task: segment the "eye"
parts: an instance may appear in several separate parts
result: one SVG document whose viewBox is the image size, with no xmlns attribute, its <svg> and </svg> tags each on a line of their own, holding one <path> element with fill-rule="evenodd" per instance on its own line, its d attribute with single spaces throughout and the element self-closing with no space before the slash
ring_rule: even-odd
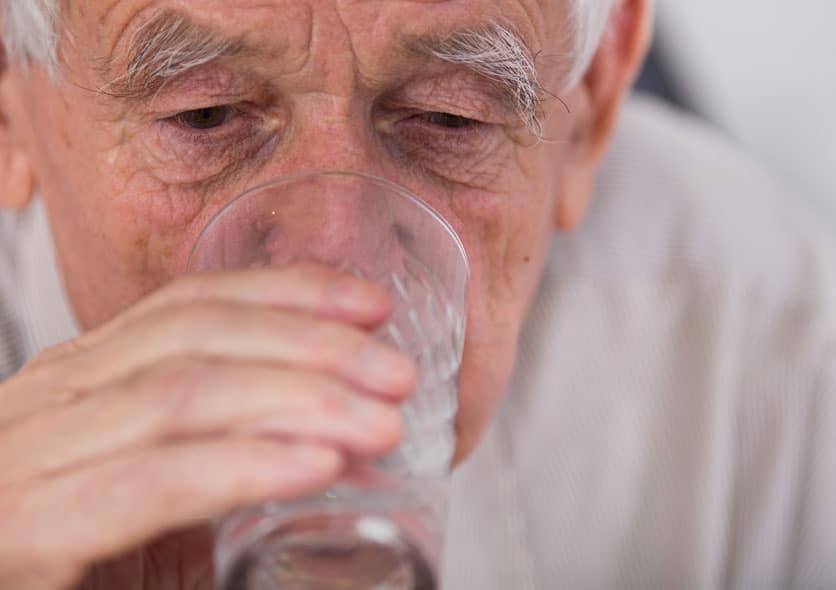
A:
<svg viewBox="0 0 836 590">
<path fill-rule="evenodd" d="M 176 122 L 185 127 L 196 130 L 210 130 L 221 126 L 235 118 L 239 113 L 234 107 L 228 106 L 217 106 L 187 111 L 179 114 L 174 117 Z"/>
<path fill-rule="evenodd" d="M 461 129 L 477 125 L 479 121 L 465 117 L 448 113 L 440 112 L 431 112 L 421 115 L 421 118 L 431 125 L 452 129 Z"/>
</svg>

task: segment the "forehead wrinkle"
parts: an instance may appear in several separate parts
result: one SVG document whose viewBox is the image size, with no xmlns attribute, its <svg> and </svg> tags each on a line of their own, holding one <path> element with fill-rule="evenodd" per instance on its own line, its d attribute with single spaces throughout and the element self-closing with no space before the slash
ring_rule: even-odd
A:
<svg viewBox="0 0 836 590">
<path fill-rule="evenodd" d="M 96 29 L 100 39 L 107 39 L 106 50 L 109 60 L 117 49 L 122 39 L 133 23 L 139 19 L 139 15 L 144 14 L 153 0 L 147 0 L 131 7 L 127 18 L 120 18 L 124 2 L 123 0 L 111 0 L 98 15 L 96 19 L 97 25 Z M 112 18 L 116 23 L 111 23 Z"/>
</svg>

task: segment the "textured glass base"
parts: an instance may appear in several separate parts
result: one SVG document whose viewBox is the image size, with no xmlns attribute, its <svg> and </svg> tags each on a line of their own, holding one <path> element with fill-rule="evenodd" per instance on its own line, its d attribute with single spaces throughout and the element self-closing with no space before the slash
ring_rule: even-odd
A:
<svg viewBox="0 0 836 590">
<path fill-rule="evenodd" d="M 288 523 L 272 532 L 243 554 L 231 565 L 222 590 L 435 590 L 437 586 L 433 567 L 428 562 L 419 548 L 401 533 L 395 524 L 385 518 L 346 514 L 311 516 Z"/>
</svg>

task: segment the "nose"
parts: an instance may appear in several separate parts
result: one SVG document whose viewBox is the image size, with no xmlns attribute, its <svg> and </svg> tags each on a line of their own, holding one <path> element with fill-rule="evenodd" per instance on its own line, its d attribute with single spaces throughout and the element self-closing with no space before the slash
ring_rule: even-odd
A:
<svg viewBox="0 0 836 590">
<path fill-rule="evenodd" d="M 323 93 L 309 93 L 295 98 L 292 119 L 292 128 L 278 156 L 282 162 L 276 164 L 286 170 L 284 174 L 314 170 L 343 170 L 382 176 L 394 172 L 387 160 L 385 151 L 373 125 L 370 105 L 356 94 L 344 97 Z"/>
<path fill-rule="evenodd" d="M 387 201 L 368 194 L 371 186 L 359 177 L 334 175 L 312 178 L 284 189 L 265 245 L 269 252 L 272 264 L 277 266 L 300 261 L 321 263 L 362 272 L 366 262 L 384 254 L 375 244 L 361 235 L 364 227 L 383 227 L 394 222 L 381 204 Z M 266 171 L 272 177 L 286 177 L 318 171 L 343 171 L 385 178 L 397 182 L 397 169 L 387 161 L 385 152 L 375 135 L 370 116 L 360 101 L 323 94 L 303 96 L 296 101 L 291 132 L 276 155 L 276 162 Z"/>
<path fill-rule="evenodd" d="M 403 226 L 409 209 L 404 207 L 401 197 L 386 185 L 369 181 L 364 175 L 332 173 L 328 174 L 307 174 L 276 185 L 272 195 L 270 187 L 261 197 L 270 203 L 266 236 L 262 243 L 271 266 L 282 267 L 298 263 L 318 263 L 377 279 L 380 269 L 395 268 L 404 248 Z"/>
<path fill-rule="evenodd" d="M 269 233 L 264 243 L 273 266 L 280 266 L 300 262 L 317 262 L 348 269 L 362 259 L 365 253 L 361 251 L 363 225 L 369 223 L 369 216 L 374 214 L 370 207 L 368 197 L 351 177 L 333 176 L 313 177 L 284 188 L 278 188 L 271 217 Z"/>
</svg>

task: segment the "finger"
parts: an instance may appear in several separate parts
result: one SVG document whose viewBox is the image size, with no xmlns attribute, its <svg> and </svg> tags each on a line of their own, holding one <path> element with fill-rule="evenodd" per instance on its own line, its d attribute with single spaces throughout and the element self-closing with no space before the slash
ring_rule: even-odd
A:
<svg viewBox="0 0 836 590">
<path fill-rule="evenodd" d="M 333 482 L 342 470 L 343 460 L 338 452 L 309 445 L 295 445 L 260 439 L 242 439 L 233 441 L 193 443 L 141 452 L 58 477 L 36 481 L 29 488 L 4 492 L 0 505 L 15 508 L 0 510 L 4 534 L 0 536 L 0 554 L 12 564 L 48 564 L 56 571 L 82 571 L 92 563 L 113 557 L 168 532 L 181 529 L 241 507 L 273 500 L 288 501 L 318 492 Z"/>
<path fill-rule="evenodd" d="M 391 312 L 391 298 L 385 288 L 371 281 L 354 276 L 323 265 L 306 264 L 280 269 L 255 269 L 188 275 L 162 288 L 102 328 L 82 337 L 80 341 L 83 346 L 88 346 L 142 317 L 162 308 L 198 302 L 215 301 L 291 309 L 367 327 L 379 325 Z"/>
<path fill-rule="evenodd" d="M 385 453 L 399 442 L 402 428 L 399 411 L 391 403 L 359 393 L 338 380 L 318 374 L 265 365 L 245 365 L 210 359 L 177 359 L 114 384 L 107 391 L 83 397 L 74 403 L 55 407 L 8 426 L 2 435 L 0 483 L 6 484 L 77 468 L 81 465 L 140 448 L 163 444 L 174 439 L 220 436 L 228 433 L 262 434 L 306 441 L 311 440 L 343 449 L 355 455 L 372 456 Z"/>
<path fill-rule="evenodd" d="M 133 325 L 128 326 L 97 346 L 53 363 L 49 380 L 80 390 L 90 389 L 169 358 L 187 356 L 207 356 L 250 362 L 273 363 L 332 374 L 363 390 L 399 400 L 411 393 L 417 380 L 417 369 L 413 360 L 362 329 L 342 323 L 279 309 L 229 303 L 204 302 L 178 307 L 167 307 Z"/>
<path fill-rule="evenodd" d="M 107 325 L 43 352 L 0 391 L 0 424 L 37 411 L 44 406 L 71 401 L 83 393 L 117 377 L 136 371 L 139 367 L 111 358 L 109 366 L 98 365 L 95 359 L 101 347 L 110 347 L 108 340 L 141 323 L 145 315 L 160 315 L 166 306 L 187 307 L 191 304 L 237 302 L 243 308 L 246 304 L 285 308 L 336 321 L 345 322 L 367 329 L 381 323 L 390 314 L 391 302 L 388 292 L 380 286 L 325 266 L 304 265 L 280 270 L 253 270 L 188 276 L 162 289 Z M 72 364 L 77 357 L 93 351 L 83 371 L 75 370 Z M 133 338 L 133 346 L 137 346 L 139 336 Z"/>
</svg>

